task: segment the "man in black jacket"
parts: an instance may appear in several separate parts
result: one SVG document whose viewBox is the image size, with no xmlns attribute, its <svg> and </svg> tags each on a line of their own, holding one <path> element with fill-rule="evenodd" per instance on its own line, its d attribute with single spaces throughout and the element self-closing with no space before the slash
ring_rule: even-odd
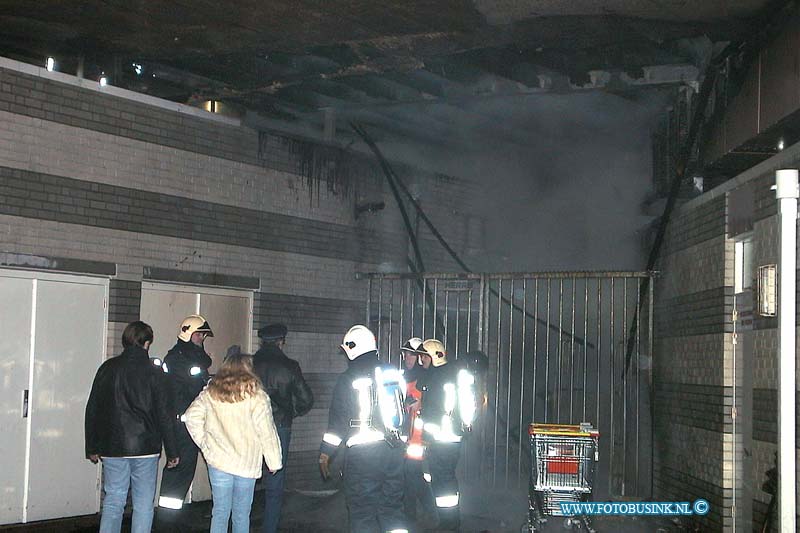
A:
<svg viewBox="0 0 800 533">
<path fill-rule="evenodd" d="M 104 469 L 103 484 L 105 493 L 100 528 L 102 532 L 120 531 L 129 485 L 131 486 L 133 508 L 132 533 L 150 532 L 153 519 L 153 506 L 162 441 L 167 455 L 167 468 L 173 468 L 180 463 L 173 421 L 169 414 L 168 397 L 161 368 L 154 366 L 148 356 L 148 350 L 153 340 L 153 329 L 142 321 L 136 321 L 126 326 L 122 339 L 124 350 L 120 355 L 104 362 L 97 372 L 85 411 L 85 449 L 87 458 L 94 463 L 102 459 Z"/>
<path fill-rule="evenodd" d="M 171 398 L 170 412 L 175 428 L 181 462 L 176 468 L 163 470 L 159 501 L 159 526 L 166 530 L 175 530 L 175 524 L 179 517 L 179 513 L 194 476 L 197 462 L 198 450 L 180 417 L 209 381 L 210 377 L 208 370 L 213 362 L 202 346 L 206 338 L 214 334 L 205 318 L 199 315 L 190 315 L 183 320 L 179 329 L 177 344 L 165 355 L 163 369 L 166 375 Z"/>
<path fill-rule="evenodd" d="M 306 414 L 312 408 L 314 399 L 312 392 L 305 380 L 298 363 L 286 356 L 283 350 L 289 329 L 283 324 L 270 324 L 259 329 L 258 334 L 263 344 L 254 356 L 254 371 L 261 381 L 271 400 L 273 416 L 281 443 L 284 468 L 273 475 L 265 476 L 265 510 L 263 532 L 268 533 L 277 533 L 282 506 L 286 467 L 293 419 Z"/>
</svg>

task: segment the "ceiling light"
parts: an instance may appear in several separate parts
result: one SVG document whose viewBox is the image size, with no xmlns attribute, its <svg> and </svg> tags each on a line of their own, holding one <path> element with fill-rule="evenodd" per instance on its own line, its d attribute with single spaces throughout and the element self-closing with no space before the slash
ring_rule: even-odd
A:
<svg viewBox="0 0 800 533">
<path fill-rule="evenodd" d="M 99 79 L 99 83 L 100 87 L 104 87 L 107 86 L 108 82 L 108 79 L 106 75 L 102 73 Z"/>
<path fill-rule="evenodd" d="M 778 151 L 782 151 L 785 147 L 785 142 L 783 138 L 782 138 L 778 141 L 777 146 Z"/>
<path fill-rule="evenodd" d="M 134 62 L 133 64 L 132 62 L 132 66 L 134 70 L 137 75 L 141 75 L 143 72 L 143 66 L 140 64 Z"/>
<path fill-rule="evenodd" d="M 48 57 L 46 61 L 46 69 L 51 72 L 54 71 L 55 67 L 55 59 L 52 57 Z"/>
</svg>

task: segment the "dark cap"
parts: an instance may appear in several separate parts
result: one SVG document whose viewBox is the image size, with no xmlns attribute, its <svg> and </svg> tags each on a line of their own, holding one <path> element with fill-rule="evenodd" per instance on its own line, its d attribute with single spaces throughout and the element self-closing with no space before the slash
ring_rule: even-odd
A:
<svg viewBox="0 0 800 533">
<path fill-rule="evenodd" d="M 285 338 L 288 333 L 288 328 L 283 324 L 269 324 L 263 327 L 258 330 L 258 336 L 265 341 L 276 341 Z"/>
</svg>

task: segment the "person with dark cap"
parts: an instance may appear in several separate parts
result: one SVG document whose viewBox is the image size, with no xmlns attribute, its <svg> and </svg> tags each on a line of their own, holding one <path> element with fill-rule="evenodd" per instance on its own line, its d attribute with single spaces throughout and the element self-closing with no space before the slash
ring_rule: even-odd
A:
<svg viewBox="0 0 800 533">
<path fill-rule="evenodd" d="M 282 448 L 282 463 L 284 468 L 276 473 L 265 478 L 265 508 L 263 528 L 264 533 L 277 533 L 283 500 L 286 467 L 291 436 L 292 420 L 309 412 L 313 405 L 314 399 L 312 391 L 304 379 L 299 363 L 286 356 L 283 350 L 289 329 L 283 324 L 268 324 L 257 331 L 262 344 L 253 359 L 254 372 L 260 379 L 271 401 L 273 416 Z"/>
<path fill-rule="evenodd" d="M 164 531 L 175 531 L 178 527 L 184 500 L 194 477 L 197 463 L 198 449 L 181 420 L 181 416 L 207 384 L 210 378 L 208 370 L 212 363 L 210 356 L 205 352 L 204 343 L 206 338 L 214 334 L 205 318 L 199 315 L 190 315 L 183 320 L 179 328 L 176 345 L 166 354 L 162 368 L 168 378 L 166 380 L 170 394 L 170 413 L 175 423 L 180 463 L 174 468 L 163 470 L 158 503 L 158 529 Z"/>
</svg>

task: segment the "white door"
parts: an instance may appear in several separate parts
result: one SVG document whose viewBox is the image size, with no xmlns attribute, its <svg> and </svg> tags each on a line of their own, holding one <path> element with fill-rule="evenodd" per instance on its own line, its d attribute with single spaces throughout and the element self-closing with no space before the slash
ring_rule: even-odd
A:
<svg viewBox="0 0 800 533">
<path fill-rule="evenodd" d="M 215 372 L 223 360 L 227 350 L 233 344 L 239 345 L 245 353 L 251 349 L 252 313 L 252 293 L 248 291 L 240 291 L 190 286 L 184 286 L 145 282 L 142 286 L 141 319 L 153 327 L 155 338 L 150 351 L 151 356 L 164 357 L 169 349 L 174 346 L 181 321 L 189 314 L 201 314 L 211 325 L 214 335 L 206 340 L 204 347 L 212 359 L 211 374 Z"/>
<path fill-rule="evenodd" d="M 169 290 L 148 284 L 143 284 L 140 312 L 141 320 L 150 325 L 154 331 L 154 340 L 149 351 L 151 357 L 158 357 L 162 359 L 175 344 L 180 323 L 188 315 L 197 313 L 198 305 L 198 298 L 197 293 Z"/>
<path fill-rule="evenodd" d="M 0 397 L 1 412 L 0 463 L 2 494 L 0 508 L 0 523 L 25 522 L 97 513 L 99 506 L 99 468 L 85 460 L 84 452 L 83 414 L 94 374 L 105 355 L 107 280 L 30 272 L 0 271 L 0 363 L 3 369 Z"/>
<path fill-rule="evenodd" d="M 225 294 L 214 294 L 204 293 L 200 295 L 200 312 L 209 322 L 216 336 L 206 339 L 205 347 L 213 361 L 211 372 L 216 372 L 222 363 L 229 347 L 238 344 L 243 352 L 249 352 L 252 326 L 251 313 L 251 300 L 249 292 L 238 295 L 229 292 Z M 199 461 L 191 491 L 191 501 L 205 501 L 211 499 L 211 490 L 207 467 L 201 456 Z"/>
<path fill-rule="evenodd" d="M 205 343 L 206 352 L 212 357 L 213 363 L 211 370 L 212 374 L 219 368 L 230 346 L 235 345 L 240 346 L 242 351 L 249 353 L 252 333 L 252 327 L 251 310 L 252 306 L 250 293 L 237 294 L 213 294 L 205 293 L 200 295 L 200 312 L 211 324 L 215 336 L 207 339 Z"/>
<path fill-rule="evenodd" d="M 251 348 L 252 314 L 252 292 L 145 282 L 142 286 L 141 319 L 153 327 L 155 339 L 150 351 L 151 356 L 164 357 L 169 349 L 175 344 L 179 325 L 188 314 L 201 314 L 211 325 L 214 335 L 205 341 L 205 349 L 212 359 L 211 371 L 212 375 L 220 366 L 229 346 L 236 344 L 244 351 L 249 352 Z M 201 455 L 199 459 L 193 483 L 186 501 L 204 501 L 211 499 L 210 484 L 208 480 L 206 465 Z M 162 456 L 159 473 L 159 484 L 164 461 Z"/>
<path fill-rule="evenodd" d="M 24 398 L 29 391 L 29 379 L 30 341 L 33 282 L 28 279 L 0 277 L 0 427 L 2 431 L 0 438 L 0 511 L 0 524 L 18 523 L 23 520 L 28 420 Z"/>
<path fill-rule="evenodd" d="M 98 512 L 97 467 L 85 459 L 83 421 L 87 398 L 97 369 L 102 360 L 105 349 L 105 305 L 106 289 L 103 285 L 73 282 L 38 280 L 36 303 L 31 411 L 30 467 L 27 506 L 27 521 L 90 514 Z"/>
</svg>

